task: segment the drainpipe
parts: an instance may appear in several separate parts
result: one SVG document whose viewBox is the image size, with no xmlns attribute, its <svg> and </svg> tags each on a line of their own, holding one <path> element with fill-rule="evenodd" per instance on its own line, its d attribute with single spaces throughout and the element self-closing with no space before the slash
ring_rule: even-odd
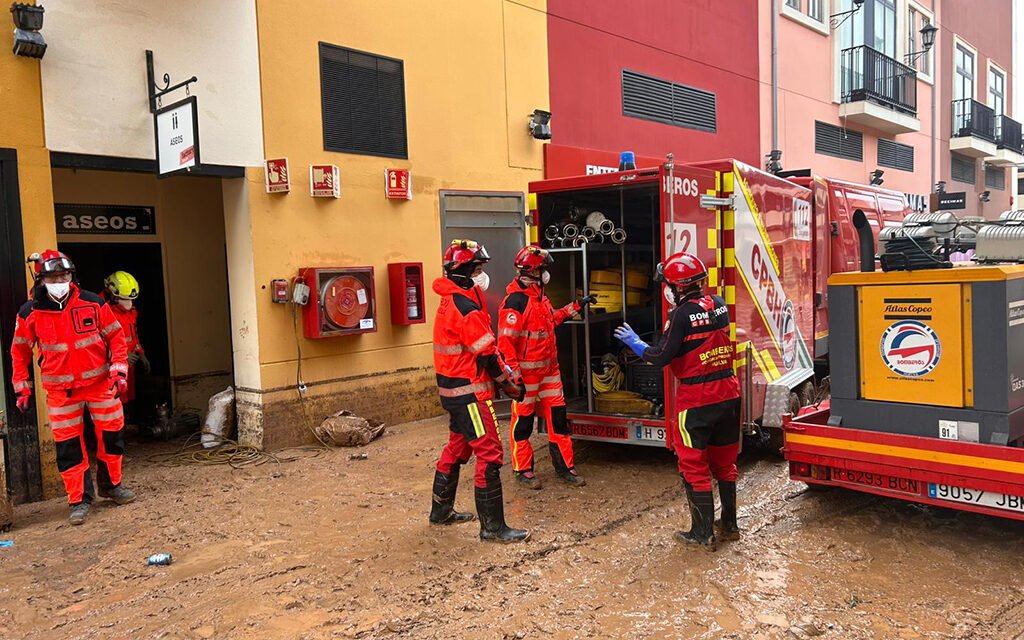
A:
<svg viewBox="0 0 1024 640">
<path fill-rule="evenodd" d="M 771 75 L 772 97 L 772 150 L 779 150 L 778 131 L 778 70 L 777 59 L 778 55 L 777 46 L 777 34 L 778 0 L 771 0 Z"/>
<path fill-rule="evenodd" d="M 931 167 L 931 179 L 929 189 L 929 193 L 933 191 L 937 181 L 937 171 L 936 134 L 937 130 L 936 113 L 936 95 L 940 89 L 938 85 L 940 75 L 937 71 L 938 63 L 938 53 L 932 55 L 931 64 L 932 81 L 931 100 L 931 147 L 930 151 Z M 932 50 L 938 52 L 938 38 L 939 32 L 936 33 L 936 41 L 933 45 Z"/>
</svg>

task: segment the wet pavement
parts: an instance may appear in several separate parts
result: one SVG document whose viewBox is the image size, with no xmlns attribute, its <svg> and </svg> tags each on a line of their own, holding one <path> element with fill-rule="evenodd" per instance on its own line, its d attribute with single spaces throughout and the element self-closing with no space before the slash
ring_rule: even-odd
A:
<svg viewBox="0 0 1024 640">
<path fill-rule="evenodd" d="M 566 638 L 1024 638 L 1024 523 L 924 507 L 848 491 L 808 492 L 789 480 L 783 462 L 766 456 L 744 458 L 739 486 L 742 541 L 720 544 L 716 554 L 685 548 L 671 537 L 688 522 L 673 458 L 666 450 L 579 443 L 576 462 L 589 483 L 581 490 L 555 480 L 541 436 L 534 436 L 541 492 L 515 487 L 504 468 L 507 521 L 533 531 L 529 543 L 505 546 L 479 543 L 477 523 L 434 528 L 427 524 L 433 466 L 447 434 L 443 420 L 398 425 L 366 448 L 367 460 L 350 460 L 351 448 L 327 452 L 318 458 L 235 470 L 211 466 L 159 467 L 148 460 L 154 445 L 132 449 L 125 477 L 141 498 L 130 506 L 97 505 L 84 527 L 67 525 L 67 506 L 60 500 L 18 507 L 11 548 L 0 548 L 0 638 Z M 464 472 L 456 507 L 472 511 L 472 473 Z M 172 552 L 175 563 L 166 567 L 146 567 L 147 555 Z"/>
</svg>

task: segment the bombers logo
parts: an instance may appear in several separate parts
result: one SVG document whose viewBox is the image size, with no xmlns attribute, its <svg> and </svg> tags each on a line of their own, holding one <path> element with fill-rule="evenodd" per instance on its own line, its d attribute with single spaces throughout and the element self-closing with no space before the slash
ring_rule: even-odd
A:
<svg viewBox="0 0 1024 640">
<path fill-rule="evenodd" d="M 924 323 L 914 320 L 902 320 L 892 324 L 883 333 L 880 346 L 882 359 L 892 371 L 904 377 L 919 377 L 930 373 L 939 363 L 941 352 L 940 340 L 934 330 Z"/>
<path fill-rule="evenodd" d="M 782 344 L 783 358 L 783 364 L 787 370 L 792 369 L 796 361 L 797 342 L 796 321 L 794 311 L 794 306 L 791 300 L 787 300 L 783 309 L 783 320 L 782 324 L 783 330 Z"/>
</svg>

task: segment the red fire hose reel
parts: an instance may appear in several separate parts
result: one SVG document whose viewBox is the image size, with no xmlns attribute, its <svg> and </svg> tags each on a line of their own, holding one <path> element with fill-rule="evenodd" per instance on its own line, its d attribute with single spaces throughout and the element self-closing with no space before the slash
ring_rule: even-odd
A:
<svg viewBox="0 0 1024 640">
<path fill-rule="evenodd" d="M 362 267 L 300 268 L 299 277 L 310 287 L 310 299 L 303 309 L 304 337 L 313 339 L 377 331 L 374 273 L 373 267 Z"/>
</svg>

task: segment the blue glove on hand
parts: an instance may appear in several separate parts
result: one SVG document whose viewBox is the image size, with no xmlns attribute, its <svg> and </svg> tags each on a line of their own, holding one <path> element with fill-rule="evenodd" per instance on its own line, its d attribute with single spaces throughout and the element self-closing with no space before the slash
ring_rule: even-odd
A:
<svg viewBox="0 0 1024 640">
<path fill-rule="evenodd" d="M 642 357 L 645 350 L 649 345 L 642 340 L 628 324 L 623 324 L 614 331 L 614 337 L 621 341 L 635 353 L 639 356 Z"/>
</svg>

